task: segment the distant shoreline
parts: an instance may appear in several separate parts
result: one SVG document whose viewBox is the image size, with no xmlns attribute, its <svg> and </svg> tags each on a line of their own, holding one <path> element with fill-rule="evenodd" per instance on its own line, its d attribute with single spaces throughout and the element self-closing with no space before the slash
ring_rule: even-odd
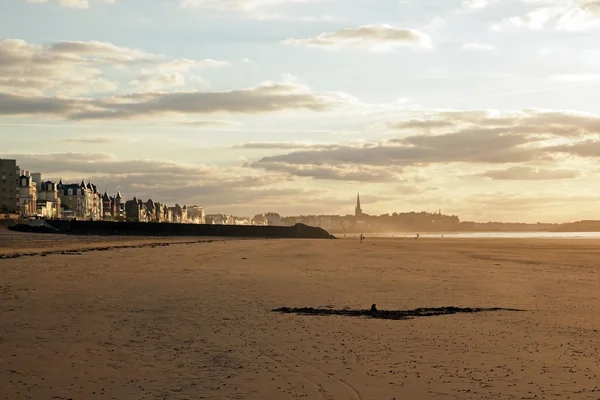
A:
<svg viewBox="0 0 600 400">
<path fill-rule="evenodd" d="M 419 232 L 419 239 L 437 239 L 441 238 L 456 239 L 600 239 L 600 231 L 575 231 L 571 232 L 561 231 L 494 231 L 484 232 L 480 231 L 472 232 L 466 232 Z M 369 232 L 364 234 L 367 238 L 387 238 L 410 239 L 416 238 L 417 232 Z M 361 233 L 334 233 L 340 238 L 357 238 Z"/>
</svg>

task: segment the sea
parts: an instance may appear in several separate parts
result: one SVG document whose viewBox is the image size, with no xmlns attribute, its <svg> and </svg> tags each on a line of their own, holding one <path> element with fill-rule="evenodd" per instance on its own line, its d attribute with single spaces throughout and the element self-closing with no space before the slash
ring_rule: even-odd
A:
<svg viewBox="0 0 600 400">
<path fill-rule="evenodd" d="M 477 238 L 500 239 L 504 238 L 541 239 L 600 239 L 600 232 L 461 232 L 459 233 L 419 233 L 419 237 L 424 239 L 429 238 Z M 413 233 L 399 232 L 392 232 L 388 233 L 385 232 L 381 233 L 364 233 L 364 237 L 381 238 L 416 238 L 417 232 Z M 338 233 L 334 235 L 340 238 L 347 237 L 359 237 L 361 233 Z"/>
</svg>

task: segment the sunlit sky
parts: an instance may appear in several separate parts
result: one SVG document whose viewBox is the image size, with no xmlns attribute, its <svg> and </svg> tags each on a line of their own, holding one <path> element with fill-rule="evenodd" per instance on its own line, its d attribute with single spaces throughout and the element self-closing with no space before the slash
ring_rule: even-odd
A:
<svg viewBox="0 0 600 400">
<path fill-rule="evenodd" d="M 69 181 L 93 180 L 102 191 L 175 204 L 199 204 L 208 211 L 250 216 L 272 211 L 287 215 L 324 213 L 352 214 L 356 193 L 360 192 L 364 211 L 371 214 L 414 211 L 442 212 L 459 216 L 462 220 L 491 221 L 557 222 L 600 218 L 600 100 L 600 0 L 34 0 L 4 0 L 0 4 L 0 158 L 17 158 L 21 168 L 42 172 L 45 178 Z"/>
</svg>

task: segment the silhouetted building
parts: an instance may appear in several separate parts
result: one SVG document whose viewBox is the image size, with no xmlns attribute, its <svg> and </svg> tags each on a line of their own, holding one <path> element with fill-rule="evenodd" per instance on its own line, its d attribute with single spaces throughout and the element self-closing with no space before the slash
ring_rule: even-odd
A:
<svg viewBox="0 0 600 400">
<path fill-rule="evenodd" d="M 0 212 L 5 212 L 16 213 L 19 209 L 19 188 L 18 179 L 20 175 L 20 169 L 16 164 L 16 160 L 0 159 Z"/>
<path fill-rule="evenodd" d="M 364 216 L 361 208 L 360 200 L 360 196 L 361 195 L 357 194 L 357 201 L 355 209 L 355 216 L 358 217 Z"/>
</svg>

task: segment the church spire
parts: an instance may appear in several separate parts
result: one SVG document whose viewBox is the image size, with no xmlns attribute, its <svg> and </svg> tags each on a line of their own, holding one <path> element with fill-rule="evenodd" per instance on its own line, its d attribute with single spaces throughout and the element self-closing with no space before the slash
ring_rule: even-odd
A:
<svg viewBox="0 0 600 400">
<path fill-rule="evenodd" d="M 355 211 L 355 216 L 362 216 L 362 211 L 360 201 L 360 195 L 361 194 L 357 193 L 357 201 Z"/>
</svg>

